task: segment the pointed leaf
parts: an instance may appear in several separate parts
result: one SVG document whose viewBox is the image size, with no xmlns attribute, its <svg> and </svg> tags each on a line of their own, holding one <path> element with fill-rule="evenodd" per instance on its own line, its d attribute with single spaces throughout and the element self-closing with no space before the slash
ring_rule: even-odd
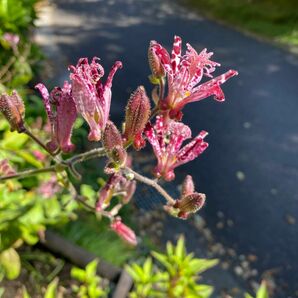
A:
<svg viewBox="0 0 298 298">
<path fill-rule="evenodd" d="M 267 290 L 265 281 L 263 281 L 257 292 L 257 297 L 255 298 L 269 298 L 269 296 Z"/>
<path fill-rule="evenodd" d="M 55 278 L 48 286 L 46 292 L 44 296 L 44 298 L 57 298 L 57 294 L 58 284 L 59 279 L 57 278 Z"/>
</svg>

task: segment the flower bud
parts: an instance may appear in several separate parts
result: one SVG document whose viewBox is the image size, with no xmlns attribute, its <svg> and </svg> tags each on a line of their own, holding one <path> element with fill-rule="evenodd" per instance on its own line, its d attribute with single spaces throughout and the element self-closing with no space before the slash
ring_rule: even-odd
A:
<svg viewBox="0 0 298 298">
<path fill-rule="evenodd" d="M 0 96 L 0 110 L 3 114 L 9 123 L 11 127 L 11 131 L 17 131 L 20 133 L 25 131 L 24 122 L 23 120 L 25 112 L 25 109 L 23 101 L 17 92 L 17 91 L 13 90 L 12 95 L 7 95 L 9 94 L 5 93 Z"/>
<path fill-rule="evenodd" d="M 110 121 L 108 121 L 104 132 L 103 139 L 103 145 L 107 152 L 111 160 L 118 165 L 122 166 L 125 163 L 127 155 L 126 151 L 123 146 L 123 143 L 121 135 L 114 123 Z"/>
<path fill-rule="evenodd" d="M 149 64 L 152 74 L 153 78 L 151 78 L 151 80 L 154 78 L 160 78 L 165 76 L 165 71 L 160 59 L 157 54 L 156 55 L 155 49 L 157 42 L 155 41 L 151 41 L 149 46 L 148 53 L 148 58 Z"/>
<path fill-rule="evenodd" d="M 182 184 L 182 188 L 181 195 L 182 198 L 190 194 L 194 193 L 195 189 L 194 184 L 192 177 L 193 176 L 187 175 L 185 178 L 185 179 Z"/>
<path fill-rule="evenodd" d="M 104 132 L 103 139 L 103 143 L 104 147 L 107 151 L 111 151 L 112 150 L 117 146 L 122 146 L 123 144 L 122 140 L 121 135 L 117 128 L 112 121 L 108 121 Z"/>
<path fill-rule="evenodd" d="M 113 231 L 117 233 L 120 237 L 128 243 L 134 246 L 137 245 L 137 241 L 136 237 L 135 232 L 123 223 L 122 222 L 120 217 L 116 217 L 113 221 L 110 226 Z"/>
<path fill-rule="evenodd" d="M 175 204 L 173 206 L 174 208 L 179 209 L 178 217 L 180 217 L 186 219 L 190 213 L 194 213 L 196 212 L 203 207 L 204 203 L 205 203 L 206 195 L 202 193 L 192 193 L 182 198 L 181 200 L 177 200 Z"/>
<path fill-rule="evenodd" d="M 140 149 L 146 144 L 142 137 L 142 133 L 145 127 L 145 126 L 149 119 L 150 115 L 150 103 L 149 99 L 146 94 L 146 92 L 143 86 L 140 86 L 131 96 L 126 107 L 125 127 L 124 136 L 126 143 L 133 142 L 136 150 Z"/>
</svg>

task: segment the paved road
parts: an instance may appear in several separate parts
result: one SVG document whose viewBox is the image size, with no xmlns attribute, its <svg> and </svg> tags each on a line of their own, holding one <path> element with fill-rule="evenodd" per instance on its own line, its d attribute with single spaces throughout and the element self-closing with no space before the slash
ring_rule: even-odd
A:
<svg viewBox="0 0 298 298">
<path fill-rule="evenodd" d="M 298 58 L 279 49 L 245 36 L 240 33 L 199 17 L 194 13 L 168 1 L 138 0 L 93 1 L 89 0 L 54 0 L 58 8 L 55 12 L 50 30 L 45 26 L 40 30 L 48 37 L 41 42 L 48 43 L 48 51 L 54 55 L 62 52 L 65 56 L 56 56 L 54 64 L 58 80 L 62 81 L 66 76 L 64 66 L 75 62 L 77 58 L 84 56 L 100 56 L 105 66 L 110 67 L 115 59 L 121 59 L 124 64 L 123 70 L 117 73 L 114 85 L 112 114 L 116 117 L 122 117 L 124 105 L 130 93 L 137 85 L 142 84 L 150 91 L 150 86 L 147 82 L 148 70 L 146 52 L 149 40 L 155 39 L 170 47 L 174 33 L 178 34 L 198 49 L 206 47 L 215 52 L 214 60 L 223 64 L 218 74 L 230 68 L 238 69 L 240 75 L 224 85 L 227 101 L 223 104 L 217 103 L 211 99 L 189 105 L 185 112 L 185 122 L 191 124 L 195 133 L 202 129 L 209 131 L 210 148 L 196 161 L 181 168 L 181 173 L 192 172 L 200 190 L 208 195 L 207 205 L 202 214 L 218 240 L 227 246 L 235 248 L 239 254 L 254 254 L 258 256 L 258 265 L 259 272 L 270 269 L 277 273 L 279 286 L 291 297 L 297 297 L 298 285 L 298 135 Z M 220 220 L 226 223 L 229 218 L 229 226 L 218 230 Z M 223 213 L 224 219 L 220 219 Z"/>
</svg>

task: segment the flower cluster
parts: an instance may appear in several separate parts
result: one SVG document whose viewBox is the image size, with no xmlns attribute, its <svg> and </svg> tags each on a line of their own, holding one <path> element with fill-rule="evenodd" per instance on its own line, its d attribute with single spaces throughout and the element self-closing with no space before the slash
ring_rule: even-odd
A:
<svg viewBox="0 0 298 298">
<path fill-rule="evenodd" d="M 56 162 L 60 162 L 58 169 L 68 169 L 70 173 L 76 174 L 75 163 L 104 155 L 108 158 L 104 169 L 109 178 L 99 191 L 93 206 L 88 206 L 97 213 L 107 217 L 111 220 L 111 228 L 125 240 L 131 244 L 135 245 L 137 241 L 134 232 L 122 222 L 119 211 L 122 207 L 130 201 L 135 191 L 137 180 L 153 187 L 167 200 L 166 211 L 175 216 L 185 219 L 191 214 L 196 212 L 204 205 L 206 194 L 196 192 L 192 177 L 188 175 L 183 182 L 181 196 L 177 199 L 173 199 L 158 183 L 158 179 L 170 181 L 175 178 L 174 170 L 180 166 L 195 159 L 207 149 L 208 143 L 204 140 L 208 134 L 204 129 L 193 138 L 191 128 L 182 122 L 183 116 L 182 110 L 186 104 L 199 101 L 212 95 L 215 100 L 222 102 L 225 98 L 221 85 L 238 73 L 234 70 L 230 70 L 223 74 L 214 78 L 212 74 L 220 64 L 211 60 L 212 53 L 205 49 L 199 53 L 187 43 L 187 51 L 182 55 L 182 42 L 180 37 L 175 36 L 171 54 L 161 45 L 155 41 L 151 41 L 148 50 L 149 64 L 152 73 L 150 77 L 151 82 L 156 85 L 152 92 L 152 100 L 155 105 L 151 110 L 151 104 L 144 87 L 140 86 L 132 93 L 127 103 L 122 132 L 109 118 L 111 103 L 113 78 L 118 69 L 122 68 L 122 62 L 116 61 L 112 67 L 104 83 L 104 69 L 99 62 L 99 58 L 94 57 L 90 63 L 87 58 L 80 58 L 76 66 L 69 66 L 70 74 L 69 81 L 65 82 L 62 88 L 57 86 L 49 93 L 46 87 L 40 83 L 36 87 L 41 94 L 50 126 L 50 141 L 42 147 L 49 152 Z M 26 128 L 24 122 L 24 105 L 18 94 L 14 91 L 12 95 L 4 94 L 0 96 L 0 110 L 10 123 L 11 129 L 20 132 L 24 132 L 32 136 Z M 102 147 L 83 153 L 64 161 L 61 154 L 56 158 L 59 153 L 69 153 L 75 150 L 75 146 L 71 140 L 74 125 L 78 116 L 82 116 L 89 126 L 88 141 L 101 142 Z M 146 144 L 146 140 L 150 143 L 157 160 L 157 164 L 154 170 L 155 180 L 143 176 L 132 170 L 131 158 L 128 153 L 129 146 L 140 151 Z M 13 172 L 3 161 L 1 165 L 2 171 Z M 110 203 L 115 197 L 119 201 L 115 204 Z M 52 187 L 47 184 L 43 187 L 47 190 Z M 204 77 L 210 78 L 201 84 Z M 75 196 L 81 199 L 81 195 Z M 189 143 L 184 144 L 187 139 Z"/>
</svg>

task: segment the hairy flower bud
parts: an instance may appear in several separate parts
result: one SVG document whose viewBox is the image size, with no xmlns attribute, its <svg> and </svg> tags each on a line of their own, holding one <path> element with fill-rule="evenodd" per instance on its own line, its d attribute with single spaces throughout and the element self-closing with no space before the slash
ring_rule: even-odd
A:
<svg viewBox="0 0 298 298">
<path fill-rule="evenodd" d="M 112 121 L 108 121 L 103 135 L 103 144 L 111 160 L 119 166 L 120 165 L 121 166 L 125 163 L 127 155 L 126 151 L 123 146 L 123 143 L 121 135 L 117 128 Z"/>
<path fill-rule="evenodd" d="M 123 146 L 122 138 L 120 132 L 112 121 L 108 121 L 106 127 L 104 131 L 103 139 L 103 143 L 104 147 L 107 151 L 111 151 L 117 146 Z"/>
<path fill-rule="evenodd" d="M 148 50 L 148 58 L 149 64 L 152 74 L 153 78 L 151 79 L 157 79 L 165 76 L 165 71 L 160 59 L 158 55 L 156 54 L 155 47 L 157 43 L 156 41 L 152 40 L 150 43 Z"/>
<path fill-rule="evenodd" d="M 206 195 L 202 193 L 193 193 L 186 196 L 181 199 L 176 201 L 176 202 L 173 206 L 174 208 L 179 209 L 178 217 L 185 219 L 187 218 L 190 213 L 194 213 L 196 212 L 203 207 L 204 203 L 205 203 Z"/>
<path fill-rule="evenodd" d="M 136 90 L 131 96 L 126 107 L 125 125 L 124 138 L 127 143 L 132 142 L 136 150 L 140 149 L 146 144 L 142 136 L 143 131 L 147 122 L 148 122 L 150 115 L 150 103 L 149 99 L 146 94 L 146 92 L 143 86 L 139 86 Z"/>
<path fill-rule="evenodd" d="M 194 184 L 192 177 L 193 176 L 187 175 L 184 180 L 182 184 L 182 192 L 181 190 L 182 197 L 184 197 L 190 194 L 194 193 L 195 189 Z"/>
<path fill-rule="evenodd" d="M 136 237 L 135 232 L 123 223 L 120 217 L 116 217 L 113 221 L 110 226 L 113 231 L 117 233 L 120 237 L 128 243 L 134 246 L 137 245 L 137 241 Z"/>
<path fill-rule="evenodd" d="M 17 131 L 20 133 L 24 131 L 25 130 L 23 118 L 25 113 L 25 109 L 23 101 L 17 92 L 17 91 L 14 90 L 11 95 L 6 94 L 8 93 L 3 93 L 0 97 L 0 110 L 3 114 L 9 123 L 11 128 L 11 131 Z"/>
</svg>

